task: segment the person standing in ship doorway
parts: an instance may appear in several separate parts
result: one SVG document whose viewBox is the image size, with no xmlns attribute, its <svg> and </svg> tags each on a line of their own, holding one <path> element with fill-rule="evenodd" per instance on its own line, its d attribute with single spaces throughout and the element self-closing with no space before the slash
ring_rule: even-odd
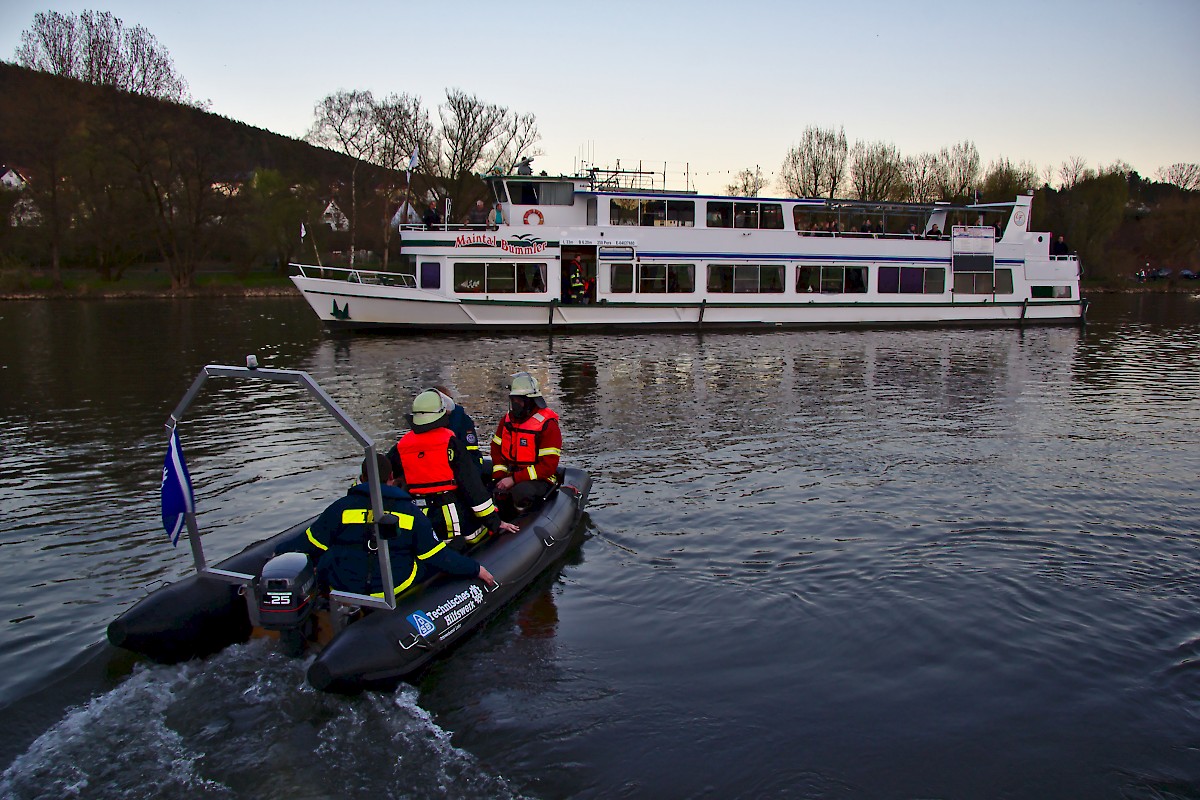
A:
<svg viewBox="0 0 1200 800">
<path fill-rule="evenodd" d="M 561 455 L 562 439 L 557 413 L 548 408 L 536 380 L 527 372 L 519 372 L 511 376 L 509 386 L 510 409 L 500 421 L 491 443 L 492 477 L 495 482 L 494 493 L 502 518 L 532 510 L 539 505 L 557 484 L 557 471 Z"/>
<path fill-rule="evenodd" d="M 584 304 L 587 299 L 587 287 L 582 266 L 579 258 L 576 254 L 570 261 L 565 276 L 565 301 L 570 304 Z"/>
</svg>

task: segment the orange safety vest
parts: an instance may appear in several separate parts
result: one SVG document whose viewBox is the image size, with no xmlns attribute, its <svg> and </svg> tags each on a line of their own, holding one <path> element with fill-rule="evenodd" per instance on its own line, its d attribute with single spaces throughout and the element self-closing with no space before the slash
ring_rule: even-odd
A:
<svg viewBox="0 0 1200 800">
<path fill-rule="evenodd" d="M 510 416 L 506 415 L 502 426 L 500 452 L 506 463 L 518 466 L 527 466 L 535 464 L 538 459 L 538 438 L 548 419 L 558 419 L 558 414 L 549 408 L 536 411 L 530 418 L 519 424 L 512 422 Z"/>
<path fill-rule="evenodd" d="M 440 427 L 421 433 L 410 431 L 396 444 L 409 494 L 420 496 L 456 490 L 457 483 L 447 455 L 450 440 L 454 434 L 448 428 Z"/>
</svg>

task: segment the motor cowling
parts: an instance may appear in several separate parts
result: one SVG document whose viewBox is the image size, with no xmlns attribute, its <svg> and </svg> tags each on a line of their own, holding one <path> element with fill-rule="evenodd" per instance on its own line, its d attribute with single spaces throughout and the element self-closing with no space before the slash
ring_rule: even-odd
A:
<svg viewBox="0 0 1200 800">
<path fill-rule="evenodd" d="M 265 630 L 284 631 L 301 629 L 312 614 L 317 596 L 317 584 L 315 568 L 306 554 L 294 552 L 277 555 L 264 564 L 259 576 L 258 587 L 258 603 L 260 624 Z"/>
</svg>

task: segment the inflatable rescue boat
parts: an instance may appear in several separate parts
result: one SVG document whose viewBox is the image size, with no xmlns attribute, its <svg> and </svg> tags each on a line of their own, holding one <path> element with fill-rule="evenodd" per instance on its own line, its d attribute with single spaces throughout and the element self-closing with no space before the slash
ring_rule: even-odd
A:
<svg viewBox="0 0 1200 800">
<path fill-rule="evenodd" d="M 315 517 L 251 546 L 212 567 L 206 565 L 191 501 L 190 480 L 182 466 L 185 503 L 178 525 L 186 525 L 196 568 L 195 574 L 151 592 L 108 626 L 109 642 L 164 664 L 208 655 L 257 635 L 274 636 L 291 655 L 318 651 L 306 674 L 310 685 L 320 690 L 343 692 L 393 684 L 408 679 L 479 627 L 569 552 L 592 484 L 587 472 L 573 468 L 559 468 L 557 486 L 537 509 L 515 520 L 521 531 L 492 537 L 468 554 L 490 570 L 497 584 L 491 589 L 479 579 L 439 574 L 399 595 L 381 598 L 340 592 L 319 593 L 313 563 L 298 548 Z M 362 445 L 373 467 L 374 444 L 304 372 L 258 369 L 250 356 L 247 368 L 206 365 L 167 423 L 173 445 L 178 442 L 175 426 L 207 377 L 247 377 L 300 384 L 312 392 Z M 374 537 L 382 569 L 387 559 L 387 525 L 380 524 Z M 374 519 L 387 521 L 378 494 L 378 475 L 371 475 Z M 168 467 L 164 471 L 164 523 L 167 516 Z"/>
</svg>

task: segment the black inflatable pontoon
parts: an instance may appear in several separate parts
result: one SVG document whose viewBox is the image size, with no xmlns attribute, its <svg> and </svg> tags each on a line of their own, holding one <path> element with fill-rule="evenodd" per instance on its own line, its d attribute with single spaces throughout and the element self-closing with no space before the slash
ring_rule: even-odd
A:
<svg viewBox="0 0 1200 800">
<path fill-rule="evenodd" d="M 440 574 L 398 596 L 382 600 L 335 592 L 329 596 L 328 611 L 313 611 L 326 602 L 317 596 L 311 563 L 294 551 L 314 520 L 310 519 L 251 546 L 211 568 L 205 565 L 193 511 L 187 521 L 197 573 L 152 592 L 108 625 L 108 637 L 112 644 L 166 664 L 208 655 L 247 639 L 258 630 L 277 630 L 285 648 L 297 654 L 307 645 L 321 650 L 308 669 L 308 680 L 316 689 L 343 692 L 391 684 L 412 676 L 487 620 L 568 552 L 591 488 L 591 479 L 582 469 L 559 469 L 559 485 L 536 511 L 517 520 L 520 532 L 493 537 L 469 554 L 490 570 L 498 585 L 491 590 L 481 581 Z M 207 376 L 254 377 L 302 384 L 314 392 L 360 441 L 373 464 L 374 446 L 305 373 L 210 365 L 201 373 L 167 425 L 173 428 Z M 386 544 L 380 542 L 380 565 L 386 559 Z M 380 506 L 374 519 L 384 519 Z"/>
</svg>

